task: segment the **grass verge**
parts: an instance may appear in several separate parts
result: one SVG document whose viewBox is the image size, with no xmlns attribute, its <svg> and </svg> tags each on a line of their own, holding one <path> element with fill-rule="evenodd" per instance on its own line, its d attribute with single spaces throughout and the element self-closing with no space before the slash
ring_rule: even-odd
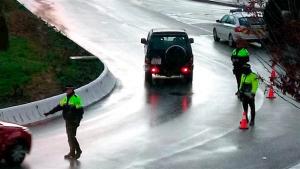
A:
<svg viewBox="0 0 300 169">
<path fill-rule="evenodd" d="M 3 11 L 9 31 L 9 47 L 7 51 L 0 52 L 0 108 L 22 104 L 50 97 L 61 93 L 65 85 L 70 84 L 80 87 L 96 79 L 100 75 L 104 68 L 103 64 L 99 59 L 81 60 L 69 60 L 70 56 L 90 56 L 91 54 L 69 39 L 41 20 L 26 9 L 15 0 L 1 0 L 0 5 L 4 6 Z"/>
</svg>

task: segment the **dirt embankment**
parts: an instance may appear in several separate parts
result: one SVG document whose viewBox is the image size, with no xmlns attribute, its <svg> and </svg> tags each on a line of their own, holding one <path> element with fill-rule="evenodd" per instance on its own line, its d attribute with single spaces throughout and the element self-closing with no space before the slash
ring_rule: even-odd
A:
<svg viewBox="0 0 300 169">
<path fill-rule="evenodd" d="M 55 28 L 45 23 L 26 9 L 15 0 L 0 0 L 0 8 L 2 5 L 2 15 L 4 15 L 9 32 L 9 48 L 5 51 L 0 51 L 0 108 L 31 102 L 52 96 L 62 93 L 63 85 L 72 84 L 79 87 L 92 81 L 98 77 L 103 70 L 103 65 L 98 59 L 73 61 L 68 58 L 71 56 L 90 56 L 91 54 L 63 35 L 55 30 Z"/>
</svg>

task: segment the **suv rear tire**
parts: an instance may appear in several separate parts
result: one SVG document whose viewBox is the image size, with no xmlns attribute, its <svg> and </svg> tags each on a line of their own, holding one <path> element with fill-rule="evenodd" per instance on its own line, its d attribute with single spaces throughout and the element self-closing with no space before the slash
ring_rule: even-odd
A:
<svg viewBox="0 0 300 169">
<path fill-rule="evenodd" d="M 191 72 L 191 73 L 185 76 L 184 79 L 186 83 L 191 83 L 193 80 L 193 72 Z"/>
<path fill-rule="evenodd" d="M 152 84 L 152 74 L 150 72 L 146 71 L 145 74 L 145 82 L 149 84 Z"/>
</svg>

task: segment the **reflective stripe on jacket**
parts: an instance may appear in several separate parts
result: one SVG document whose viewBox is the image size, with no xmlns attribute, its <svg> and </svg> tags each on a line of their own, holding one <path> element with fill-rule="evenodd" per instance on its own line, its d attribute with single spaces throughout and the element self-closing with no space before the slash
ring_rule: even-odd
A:
<svg viewBox="0 0 300 169">
<path fill-rule="evenodd" d="M 242 93 L 247 93 L 252 92 L 250 93 L 255 94 L 258 88 L 259 83 L 258 76 L 254 73 L 253 72 L 247 75 L 243 74 L 242 74 L 240 86 L 239 88 Z"/>
</svg>

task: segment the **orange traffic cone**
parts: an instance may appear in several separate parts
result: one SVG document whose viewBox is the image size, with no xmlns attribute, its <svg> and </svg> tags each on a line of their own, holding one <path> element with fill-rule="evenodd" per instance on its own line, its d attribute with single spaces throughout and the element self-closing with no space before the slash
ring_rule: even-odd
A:
<svg viewBox="0 0 300 169">
<path fill-rule="evenodd" d="M 276 78 L 277 76 L 276 72 L 273 68 L 271 74 L 271 78 Z"/>
<path fill-rule="evenodd" d="M 240 122 L 240 127 L 238 128 L 243 129 L 248 129 L 248 123 L 246 115 L 247 117 L 247 113 L 245 112 L 243 112 L 242 119 Z"/>
<path fill-rule="evenodd" d="M 276 98 L 274 94 L 274 90 L 272 85 L 271 85 L 268 92 L 268 96 L 265 98 L 271 99 L 275 99 Z"/>
<path fill-rule="evenodd" d="M 276 70 L 275 72 L 274 68 L 272 68 L 271 76 L 270 77 L 270 81 L 273 82 L 277 77 Z"/>
</svg>

